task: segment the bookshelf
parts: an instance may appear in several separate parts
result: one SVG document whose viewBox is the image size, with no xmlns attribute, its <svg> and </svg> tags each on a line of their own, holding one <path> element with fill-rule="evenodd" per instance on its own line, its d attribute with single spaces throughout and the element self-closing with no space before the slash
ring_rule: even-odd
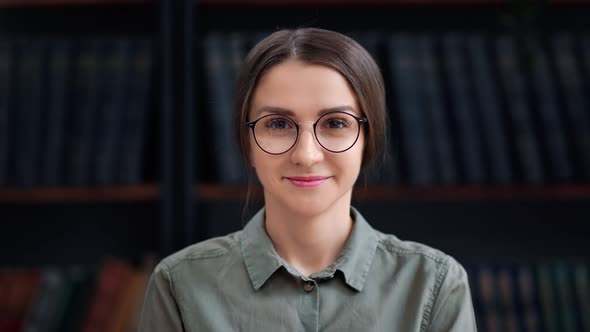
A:
<svg viewBox="0 0 590 332">
<path fill-rule="evenodd" d="M 165 63 L 160 54 L 160 44 L 171 39 L 163 33 L 163 18 L 158 1 L 0 1 L 0 114 L 0 239 L 5 249 L 0 256 L 0 330 L 9 332 L 42 328 L 61 331 L 98 330 L 131 330 L 136 323 L 146 283 L 157 259 L 171 242 L 166 231 L 174 215 L 167 212 L 174 207 L 163 205 L 172 198 L 164 198 L 162 192 L 170 193 L 168 173 L 162 175 L 162 156 L 171 156 L 161 144 L 162 137 L 173 131 L 172 124 L 163 123 L 161 78 L 169 64 L 176 60 L 176 51 Z M 176 80 L 176 74 L 167 80 Z"/>
<path fill-rule="evenodd" d="M 146 250 L 166 255 L 193 242 L 239 230 L 261 204 L 259 194 L 244 208 L 246 185 L 242 182 L 225 182 L 219 179 L 212 138 L 204 123 L 212 118 L 210 81 L 207 77 L 207 50 L 202 44 L 214 33 L 224 36 L 235 34 L 254 35 L 281 27 L 317 26 L 349 33 L 375 33 L 380 38 L 389 38 L 390 34 L 401 31 L 425 35 L 447 31 L 466 33 L 476 31 L 491 34 L 514 31 L 524 27 L 542 35 L 554 31 L 589 31 L 587 18 L 590 13 L 590 0 L 552 0 L 523 7 L 514 1 L 490 0 L 469 1 L 465 0 L 312 0 L 298 1 L 244 0 L 162 1 L 132 0 L 0 0 L 0 40 L 7 36 L 66 36 L 74 39 L 91 35 L 113 37 L 124 35 L 130 38 L 149 36 L 153 43 L 153 74 L 150 79 L 149 106 L 140 181 L 122 183 L 39 186 L 0 186 L 0 240 L 10 249 L 0 255 L 0 266 L 33 266 L 81 264 L 97 265 L 106 254 L 137 261 Z M 431 245 L 468 262 L 535 262 L 550 259 L 587 260 L 590 254 L 587 217 L 590 210 L 590 184 L 575 177 L 567 181 L 549 181 L 532 184 L 522 180 L 524 172 L 520 171 L 519 180 L 498 184 L 488 180 L 473 184 L 463 180 L 450 184 L 436 182 L 415 186 L 408 179 L 410 168 L 404 160 L 400 182 L 359 184 L 354 196 L 354 204 L 377 229 Z M 397 105 L 388 63 L 384 68 L 390 105 Z M 391 54 L 382 41 L 376 54 L 386 64 Z M 392 126 L 393 132 L 401 132 L 401 123 Z"/>
<path fill-rule="evenodd" d="M 152 96 L 151 105 L 190 107 L 195 104 L 195 115 L 174 114 L 169 118 L 162 114 L 152 116 L 149 134 L 151 159 L 147 162 L 147 182 L 123 186 L 44 187 L 24 189 L 0 188 L 0 205 L 18 204 L 75 203 L 141 202 L 166 200 L 179 194 L 185 202 L 170 205 L 169 209 L 184 211 L 180 225 L 162 221 L 160 227 L 167 230 L 167 252 L 198 239 L 206 238 L 209 234 L 199 234 L 194 228 L 189 239 L 179 240 L 181 229 L 190 229 L 190 220 L 201 222 L 198 211 L 199 201 L 239 201 L 244 199 L 245 189 L 244 184 L 228 185 L 217 183 L 207 163 L 197 163 L 211 154 L 203 143 L 207 140 L 206 133 L 193 119 L 208 112 L 207 107 L 201 103 L 205 96 L 199 95 L 192 101 L 190 93 L 173 91 L 205 86 L 201 64 L 203 60 L 202 49 L 196 49 L 193 62 L 188 60 L 191 42 L 187 38 L 194 38 L 196 44 L 211 31 L 228 30 L 226 21 L 232 21 L 231 31 L 256 31 L 272 29 L 278 26 L 316 25 L 339 30 L 422 31 L 441 29 L 457 30 L 486 29 L 492 31 L 505 29 L 505 16 L 519 17 L 518 5 L 509 1 L 492 0 L 472 1 L 422 1 L 400 0 L 363 2 L 357 1 L 307 1 L 294 3 L 286 2 L 223 0 L 207 0 L 193 3 L 195 17 L 186 16 L 193 11 L 181 11 L 181 7 L 191 4 L 168 4 L 142 0 L 26 1 L 2 0 L 0 4 L 0 15 L 3 19 L 0 31 L 4 36 L 16 33 L 33 33 L 49 26 L 57 19 L 61 23 L 54 26 L 52 33 L 97 33 L 116 34 L 118 30 L 134 35 L 143 33 L 158 37 L 161 43 L 168 43 L 168 47 L 160 50 L 160 66 L 156 75 L 169 83 L 153 87 L 154 91 L 160 90 Z M 504 185 L 439 185 L 416 187 L 405 184 L 360 187 L 356 195 L 360 201 L 390 201 L 409 199 L 417 202 L 479 200 L 516 200 L 555 199 L 560 201 L 589 199 L 588 184 L 574 182 L 545 185 L 510 184 Z M 554 0 L 533 7 L 542 12 L 536 21 L 551 22 L 550 29 L 584 26 L 583 17 L 589 12 L 589 1 L 560 1 Z M 179 77 L 176 67 L 196 66 L 197 77 Z M 166 15 L 180 12 L 184 15 L 178 23 L 166 22 Z M 33 24 L 17 24 L 24 18 L 38 18 L 47 12 L 51 14 Z M 172 148 L 179 144 L 184 151 L 196 151 L 193 160 Z M 161 186 L 158 180 L 162 174 L 167 174 L 170 180 Z M 126 18 L 133 13 L 140 14 L 133 24 Z M 187 206 L 194 199 L 198 202 L 196 211 Z M 194 31 L 181 25 L 194 25 Z M 160 164 L 159 160 L 165 160 L 169 165 Z M 169 65 L 165 65 L 164 57 L 168 57 Z M 180 183 L 196 183 L 187 187 Z M 257 17 L 252 20 L 238 17 Z M 549 10 L 555 15 L 546 15 Z"/>
<path fill-rule="evenodd" d="M 158 238 L 160 189 L 159 160 L 160 151 L 158 140 L 162 128 L 158 123 L 158 97 L 156 80 L 160 68 L 153 43 L 160 28 L 157 3 L 144 1 L 0 1 L 0 40 L 2 44 L 3 80 L 11 83 L 9 91 L 2 85 L 1 125 L 4 132 L 1 136 L 0 216 L 3 238 L 11 249 L 0 257 L 0 264 L 5 267 L 81 264 L 90 265 L 98 264 L 105 256 L 113 255 L 136 261 L 146 252 L 157 252 L 161 246 Z M 133 230 L 139 221 L 148 225 L 141 234 Z M 44 230 L 46 236 L 31 235 L 33 229 Z M 52 249 L 33 254 L 38 246 Z M 39 99 L 38 103 L 31 103 L 26 99 Z M 16 243 L 13 238 L 23 239 Z"/>
</svg>

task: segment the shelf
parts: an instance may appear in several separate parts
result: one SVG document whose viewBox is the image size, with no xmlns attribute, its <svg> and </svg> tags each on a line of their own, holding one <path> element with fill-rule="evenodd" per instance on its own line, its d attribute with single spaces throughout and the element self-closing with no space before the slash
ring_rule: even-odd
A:
<svg viewBox="0 0 590 332">
<path fill-rule="evenodd" d="M 406 6 L 451 6 L 455 5 L 468 6 L 493 5 L 510 5 L 512 0 L 284 0 L 280 1 L 274 0 L 202 0 L 197 2 L 202 5 L 236 5 L 259 6 L 320 6 L 337 5 L 380 6 L 391 6 L 395 5 Z M 573 4 L 590 4 L 590 0 L 547 0 L 548 5 Z"/>
<path fill-rule="evenodd" d="M 353 5 L 364 6 L 389 6 L 393 5 L 408 6 L 451 6 L 455 5 L 468 6 L 491 5 L 505 5 L 510 4 L 510 0 L 279 0 L 195 0 L 200 5 L 224 5 L 269 6 L 328 6 L 332 5 L 341 6 Z M 91 5 L 113 5 L 120 4 L 124 5 L 133 4 L 155 3 L 157 1 L 143 0 L 0 0 L 0 7 L 25 7 L 48 6 L 68 6 Z M 590 4 L 590 0 L 547 0 L 548 4 L 552 5 L 569 4 Z"/>
<path fill-rule="evenodd" d="M 154 184 L 146 184 L 144 185 L 123 186 L 115 187 L 74 187 L 70 188 L 62 187 L 49 188 L 27 189 L 0 189 L 0 203 L 50 203 L 73 202 L 98 202 L 102 201 L 117 202 L 144 201 L 156 200 L 160 197 L 159 186 Z"/>
<path fill-rule="evenodd" d="M 590 4 L 590 0 L 548 0 L 549 4 L 555 5 L 566 4 L 584 4 L 588 5 Z"/>
<path fill-rule="evenodd" d="M 321 6 L 328 5 L 356 5 L 369 6 L 392 5 L 473 5 L 506 4 L 508 0 L 285 0 L 281 1 L 273 0 L 200 0 L 198 4 L 207 5 L 246 5 L 257 6 L 261 5 L 280 6 L 304 6 L 317 5 Z"/>
<path fill-rule="evenodd" d="M 69 5 L 73 6 L 82 5 L 101 5 L 124 4 L 138 4 L 150 2 L 147 0 L 0 0 L 0 7 L 24 7 L 47 6 L 56 6 Z"/>
<path fill-rule="evenodd" d="M 354 197 L 361 200 L 422 200 L 445 201 L 472 200 L 505 200 L 528 199 L 590 199 L 590 185 L 545 185 L 541 186 L 523 185 L 508 185 L 506 186 L 471 186 L 449 187 L 424 187 L 420 188 L 402 187 L 387 187 L 381 186 L 362 188 L 362 187 L 356 189 Z"/>
<path fill-rule="evenodd" d="M 541 186 L 519 185 L 511 185 L 507 186 L 473 186 L 451 187 L 405 187 L 379 186 L 357 187 L 353 195 L 354 200 L 386 200 L 451 201 L 474 200 L 504 200 L 527 199 L 590 199 L 590 185 L 553 185 Z M 229 186 L 206 184 L 195 186 L 194 194 L 198 199 L 213 200 L 228 200 L 245 199 L 247 190 L 246 186 Z"/>
</svg>

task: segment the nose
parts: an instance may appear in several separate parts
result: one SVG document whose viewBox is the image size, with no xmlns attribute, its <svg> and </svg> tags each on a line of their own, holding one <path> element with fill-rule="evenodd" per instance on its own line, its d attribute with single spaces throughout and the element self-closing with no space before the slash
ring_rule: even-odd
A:
<svg viewBox="0 0 590 332">
<path fill-rule="evenodd" d="M 300 125 L 300 129 L 298 141 L 292 150 L 290 158 L 293 163 L 302 166 L 309 167 L 318 162 L 323 160 L 323 151 L 315 137 L 313 127 L 313 122 L 302 122 Z M 303 123 L 307 123 L 308 125 L 303 127 Z M 307 127 L 307 129 L 303 128 Z"/>
</svg>

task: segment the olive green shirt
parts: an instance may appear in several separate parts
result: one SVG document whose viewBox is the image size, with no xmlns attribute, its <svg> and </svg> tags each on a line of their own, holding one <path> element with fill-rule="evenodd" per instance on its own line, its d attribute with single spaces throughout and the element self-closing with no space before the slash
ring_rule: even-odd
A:
<svg viewBox="0 0 590 332">
<path fill-rule="evenodd" d="M 164 259 L 153 272 L 147 290 L 140 321 L 140 331 L 274 331 L 451 331 L 464 332 L 477 331 L 466 272 L 457 261 L 441 252 L 418 243 L 402 241 L 392 235 L 387 235 L 373 229 L 355 209 L 350 210 L 356 224 L 343 252 L 335 262 L 323 270 L 306 277 L 287 264 L 275 251 L 264 227 L 264 208 L 241 231 L 195 244 Z"/>
</svg>

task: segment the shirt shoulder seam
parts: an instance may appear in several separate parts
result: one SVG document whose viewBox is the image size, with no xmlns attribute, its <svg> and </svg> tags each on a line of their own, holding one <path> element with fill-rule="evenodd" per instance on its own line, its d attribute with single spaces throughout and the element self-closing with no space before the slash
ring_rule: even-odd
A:
<svg viewBox="0 0 590 332">
<path fill-rule="evenodd" d="M 167 266 L 169 271 L 171 272 L 180 264 L 187 261 L 191 261 L 208 259 L 220 257 L 232 252 L 230 251 L 240 243 L 236 241 L 227 248 L 222 248 L 208 249 L 195 253 L 188 253 L 182 257 L 175 259 L 171 262 L 166 262 L 165 259 L 162 263 Z"/>
<path fill-rule="evenodd" d="M 438 264 L 445 262 L 447 255 L 443 253 L 439 253 L 433 252 L 435 250 L 421 249 L 408 249 L 397 246 L 388 241 L 380 239 L 378 243 L 384 249 L 392 253 L 400 255 L 421 255 L 433 261 Z"/>
<path fill-rule="evenodd" d="M 450 256 L 447 255 L 438 265 L 439 268 L 436 274 L 435 281 L 434 285 L 430 291 L 430 295 L 425 306 L 421 324 L 420 329 L 421 332 L 425 332 L 430 324 L 430 321 L 434 304 L 437 300 L 444 281 L 448 273 L 450 261 Z"/>
</svg>

